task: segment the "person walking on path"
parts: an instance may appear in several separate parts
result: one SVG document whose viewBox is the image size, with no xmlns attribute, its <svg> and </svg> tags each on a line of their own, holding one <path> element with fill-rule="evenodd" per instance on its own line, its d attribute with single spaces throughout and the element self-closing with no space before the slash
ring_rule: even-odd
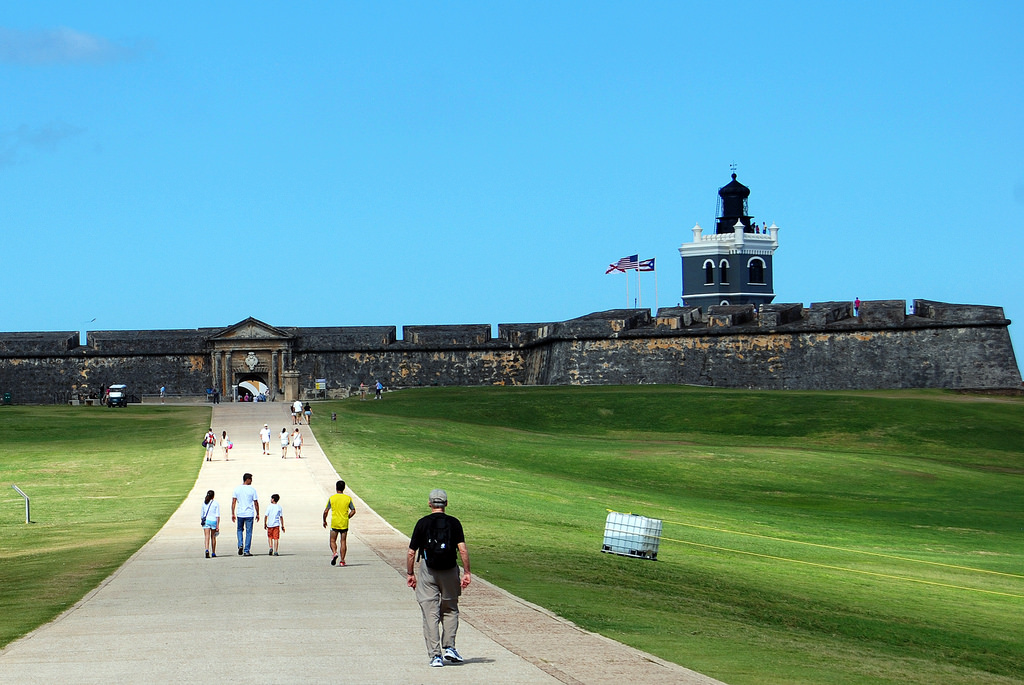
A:
<svg viewBox="0 0 1024 685">
<path fill-rule="evenodd" d="M 206 448 L 206 461 L 213 461 L 213 453 L 217 442 L 215 434 L 211 427 L 204 438 L 203 443 Z"/>
<path fill-rule="evenodd" d="M 458 601 L 461 593 L 471 582 L 469 557 L 461 521 L 445 513 L 448 501 L 447 493 L 441 489 L 433 489 L 427 501 L 432 513 L 416 522 L 407 553 L 407 585 L 414 590 L 423 615 L 423 632 L 431 667 L 440 667 L 448 663 L 461 663 L 465 660 L 456 650 L 455 641 L 459 623 Z M 463 570 L 461 581 L 455 552 L 461 557 Z"/>
<path fill-rule="evenodd" d="M 292 444 L 295 454 L 296 459 L 302 458 L 301 450 L 302 444 L 302 436 L 298 427 L 293 432 L 291 440 Z"/>
<path fill-rule="evenodd" d="M 225 461 L 229 461 L 229 451 L 233 446 L 233 445 L 228 436 L 226 431 L 222 431 L 222 436 L 220 442 L 220 444 L 224 451 Z"/>
<path fill-rule="evenodd" d="M 271 432 L 268 424 L 264 424 L 263 428 L 261 429 L 259 433 L 263 449 L 263 455 L 270 455 L 270 448 Z"/>
<path fill-rule="evenodd" d="M 292 409 L 293 425 L 298 425 L 301 421 L 301 415 L 303 406 L 301 401 L 297 399 L 292 405 Z"/>
<path fill-rule="evenodd" d="M 280 436 L 280 440 L 282 451 L 281 458 L 286 458 L 288 449 L 290 442 L 290 437 L 285 427 L 283 427 Z"/>
<path fill-rule="evenodd" d="M 280 534 L 285 531 L 282 507 L 278 503 L 280 498 L 278 494 L 271 495 L 271 503 L 267 510 L 264 522 L 265 529 L 267 532 L 270 550 L 269 554 L 273 556 L 278 556 Z"/>
<path fill-rule="evenodd" d="M 347 538 L 350 520 L 356 513 L 354 505 L 350 496 L 344 494 L 345 486 L 345 480 L 338 480 L 336 484 L 336 494 L 330 497 L 323 512 L 323 527 L 327 528 L 327 514 L 331 511 L 330 545 L 332 556 L 331 565 L 346 566 Z"/>
<path fill-rule="evenodd" d="M 236 487 L 233 493 L 231 509 L 232 513 L 232 521 L 237 524 L 237 532 L 238 554 L 245 556 L 252 556 L 250 549 L 252 538 L 253 521 L 259 519 L 259 505 L 257 492 L 252 486 L 252 474 L 246 472 L 243 476 L 243 484 Z M 244 532 L 244 545 L 243 542 L 243 530 Z"/>
<path fill-rule="evenodd" d="M 216 557 L 216 539 L 219 534 L 220 504 L 214 500 L 215 494 L 213 490 L 208 490 L 201 511 L 201 525 L 204 531 L 205 553 L 206 558 Z"/>
<path fill-rule="evenodd" d="M 312 412 L 311 406 L 309 402 L 306 402 L 303 408 L 303 414 L 306 421 L 306 425 L 310 425 L 310 423 Z"/>
<path fill-rule="evenodd" d="M 382 383 L 378 380 L 375 385 L 375 400 L 380 400 L 383 387 Z"/>
</svg>

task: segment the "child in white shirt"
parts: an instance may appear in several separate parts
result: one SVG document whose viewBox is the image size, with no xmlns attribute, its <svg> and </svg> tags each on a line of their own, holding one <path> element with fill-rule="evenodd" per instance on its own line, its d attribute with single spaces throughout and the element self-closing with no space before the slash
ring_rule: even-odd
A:
<svg viewBox="0 0 1024 685">
<path fill-rule="evenodd" d="M 280 533 L 285 532 L 285 530 L 282 507 L 278 503 L 280 498 L 278 494 L 271 495 L 271 503 L 266 512 L 264 523 L 265 530 L 267 531 L 270 549 L 269 555 L 274 556 L 278 556 Z"/>
</svg>

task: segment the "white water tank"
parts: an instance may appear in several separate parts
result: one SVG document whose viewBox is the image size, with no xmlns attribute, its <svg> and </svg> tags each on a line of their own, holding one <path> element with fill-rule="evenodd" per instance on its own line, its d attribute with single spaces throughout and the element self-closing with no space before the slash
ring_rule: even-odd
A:
<svg viewBox="0 0 1024 685">
<path fill-rule="evenodd" d="M 656 560 L 662 531 L 662 520 L 627 513 L 609 512 L 606 521 L 602 552 L 652 560 Z"/>
</svg>

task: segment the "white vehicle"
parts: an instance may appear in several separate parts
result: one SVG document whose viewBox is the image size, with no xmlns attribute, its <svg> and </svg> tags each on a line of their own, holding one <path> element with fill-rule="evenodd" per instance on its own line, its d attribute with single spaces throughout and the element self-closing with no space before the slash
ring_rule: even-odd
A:
<svg viewBox="0 0 1024 685">
<path fill-rule="evenodd" d="M 116 384 L 109 387 L 106 403 L 108 407 L 127 407 L 128 403 L 128 399 L 127 386 L 123 384 Z"/>
</svg>

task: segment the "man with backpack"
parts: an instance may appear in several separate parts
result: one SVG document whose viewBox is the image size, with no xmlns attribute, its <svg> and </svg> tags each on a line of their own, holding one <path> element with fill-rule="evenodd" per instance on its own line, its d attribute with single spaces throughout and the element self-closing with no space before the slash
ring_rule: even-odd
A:
<svg viewBox="0 0 1024 685">
<path fill-rule="evenodd" d="M 455 649 L 455 640 L 458 627 L 458 598 L 471 581 L 469 557 L 461 521 L 445 513 L 448 500 L 445 490 L 435 489 L 430 492 L 428 502 L 432 513 L 418 520 L 411 538 L 407 558 L 407 583 L 414 591 L 423 615 L 424 636 L 431 667 L 441 667 L 448 663 L 461 663 L 465 660 Z M 461 557 L 463 572 L 461 578 L 456 556 Z"/>
</svg>

